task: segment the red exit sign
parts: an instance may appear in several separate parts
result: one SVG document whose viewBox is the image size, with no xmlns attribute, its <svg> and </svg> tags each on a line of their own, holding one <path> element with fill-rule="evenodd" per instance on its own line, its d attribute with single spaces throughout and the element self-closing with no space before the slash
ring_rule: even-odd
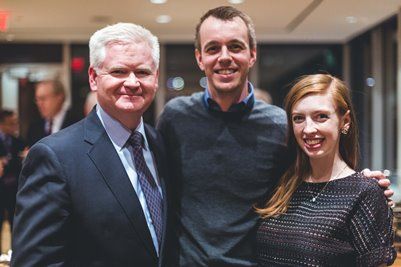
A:
<svg viewBox="0 0 401 267">
<path fill-rule="evenodd" d="M 8 11 L 4 11 L 0 10 L 0 31 L 3 32 L 7 31 L 8 27 L 8 20 L 10 13 Z"/>
</svg>

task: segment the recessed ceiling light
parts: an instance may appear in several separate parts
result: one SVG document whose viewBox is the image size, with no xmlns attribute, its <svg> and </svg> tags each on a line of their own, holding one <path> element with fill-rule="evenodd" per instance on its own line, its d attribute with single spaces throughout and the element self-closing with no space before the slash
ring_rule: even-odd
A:
<svg viewBox="0 0 401 267">
<path fill-rule="evenodd" d="M 244 0 L 228 0 L 229 3 L 234 4 L 240 4 L 244 2 Z"/>
<path fill-rule="evenodd" d="M 164 24 L 168 23 L 172 20 L 171 16 L 167 15 L 161 15 L 156 18 L 156 22 L 161 23 L 159 24 Z"/>
<path fill-rule="evenodd" d="M 348 16 L 345 18 L 348 23 L 352 24 L 357 23 L 358 19 L 356 17 L 352 16 Z"/>
<path fill-rule="evenodd" d="M 163 4 L 167 2 L 167 0 L 150 0 L 151 3 L 156 4 Z"/>
</svg>

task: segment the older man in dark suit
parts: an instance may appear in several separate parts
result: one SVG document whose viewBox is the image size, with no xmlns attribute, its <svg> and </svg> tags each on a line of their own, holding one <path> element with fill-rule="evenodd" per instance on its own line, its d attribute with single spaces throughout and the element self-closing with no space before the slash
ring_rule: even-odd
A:
<svg viewBox="0 0 401 267">
<path fill-rule="evenodd" d="M 158 86 L 159 45 L 156 37 L 147 30 L 135 24 L 119 23 L 99 30 L 90 39 L 90 56 L 89 81 L 92 90 L 97 92 L 98 105 L 85 119 L 57 133 L 43 139 L 32 147 L 25 161 L 20 178 L 13 235 L 13 249 L 12 266 L 22 266 L 163 266 L 163 257 L 166 253 L 167 211 L 163 144 L 155 130 L 142 122 L 142 115 L 152 102 Z"/>
<path fill-rule="evenodd" d="M 81 117 L 75 116 L 73 112 L 64 105 L 65 99 L 65 90 L 63 84 L 58 80 L 44 80 L 37 83 L 35 87 L 35 101 L 41 117 L 38 119 L 30 122 L 26 138 L 29 146 L 31 146 L 43 137 L 57 132 L 62 129 L 67 127 L 78 121 Z"/>
</svg>

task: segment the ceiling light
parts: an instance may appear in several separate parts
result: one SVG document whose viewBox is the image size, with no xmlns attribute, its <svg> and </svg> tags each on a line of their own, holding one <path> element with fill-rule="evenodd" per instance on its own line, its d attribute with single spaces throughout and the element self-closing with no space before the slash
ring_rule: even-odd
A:
<svg viewBox="0 0 401 267">
<path fill-rule="evenodd" d="M 357 23 L 358 19 L 356 17 L 352 16 L 348 16 L 345 18 L 348 23 L 353 24 Z"/>
<path fill-rule="evenodd" d="M 244 2 L 244 0 L 228 0 L 229 3 L 234 4 L 240 4 Z"/>
<path fill-rule="evenodd" d="M 156 18 L 156 22 L 161 23 L 159 24 L 164 24 L 168 23 L 172 20 L 171 16 L 167 15 L 161 15 Z"/>
<path fill-rule="evenodd" d="M 167 0 L 150 0 L 151 3 L 156 4 L 163 4 L 167 2 Z"/>
<path fill-rule="evenodd" d="M 199 82 L 200 86 L 203 88 L 207 88 L 207 78 L 206 77 L 202 77 Z"/>
<path fill-rule="evenodd" d="M 375 85 L 375 79 L 371 77 L 368 77 L 366 80 L 366 82 L 367 86 L 372 87 L 376 86 Z"/>
<path fill-rule="evenodd" d="M 181 77 L 172 77 L 167 80 L 167 87 L 172 90 L 179 91 L 183 89 L 185 85 L 185 82 L 183 78 Z"/>
</svg>

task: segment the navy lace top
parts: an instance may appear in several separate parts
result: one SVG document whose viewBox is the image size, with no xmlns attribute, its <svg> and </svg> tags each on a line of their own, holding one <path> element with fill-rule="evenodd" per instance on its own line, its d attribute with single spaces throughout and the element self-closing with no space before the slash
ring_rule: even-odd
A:
<svg viewBox="0 0 401 267">
<path fill-rule="evenodd" d="M 296 191 L 291 199 L 287 213 L 279 216 L 261 221 L 257 233 L 257 247 L 259 266 L 376 266 L 384 263 L 391 264 L 397 255 L 393 246 L 392 212 L 388 207 L 383 191 L 374 179 L 365 178 L 359 172 L 352 175 L 326 183 L 311 183 L 303 182 Z M 313 197 L 317 197 L 313 203 Z"/>
</svg>

